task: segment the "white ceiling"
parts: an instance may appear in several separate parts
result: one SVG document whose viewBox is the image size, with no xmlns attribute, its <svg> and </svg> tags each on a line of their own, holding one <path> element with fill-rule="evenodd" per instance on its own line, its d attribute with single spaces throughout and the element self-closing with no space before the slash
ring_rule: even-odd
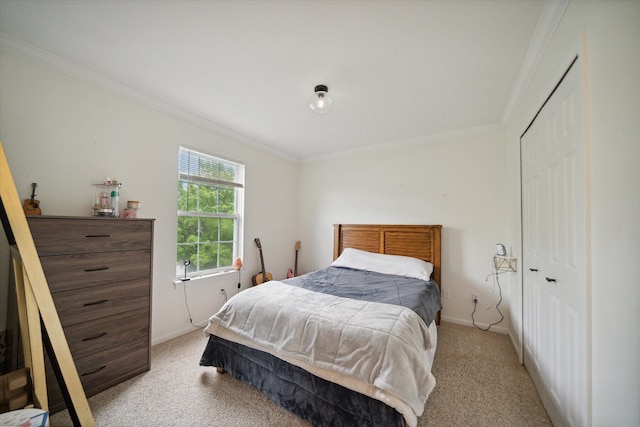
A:
<svg viewBox="0 0 640 427">
<path fill-rule="evenodd" d="M 545 5 L 543 0 L 370 1 L 42 1 L 0 0 L 0 34 L 3 48 L 31 55 L 63 69 L 208 127 L 294 159 L 306 160 L 368 147 L 499 124 L 511 106 L 526 72 L 527 61 L 543 28 Z M 317 116 L 307 107 L 316 84 L 327 84 L 335 105 L 329 115 Z"/>
</svg>

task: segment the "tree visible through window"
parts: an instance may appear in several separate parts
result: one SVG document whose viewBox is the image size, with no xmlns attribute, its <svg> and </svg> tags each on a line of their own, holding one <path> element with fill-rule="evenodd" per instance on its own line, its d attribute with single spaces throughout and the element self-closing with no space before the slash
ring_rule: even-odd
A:
<svg viewBox="0 0 640 427">
<path fill-rule="evenodd" d="M 185 259 L 190 261 L 187 271 L 190 276 L 215 272 L 230 267 L 234 259 L 239 256 L 239 239 L 241 228 L 241 218 L 244 175 L 244 165 L 181 147 L 179 157 L 178 199 L 177 206 L 178 220 L 176 276 L 183 276 Z"/>
</svg>

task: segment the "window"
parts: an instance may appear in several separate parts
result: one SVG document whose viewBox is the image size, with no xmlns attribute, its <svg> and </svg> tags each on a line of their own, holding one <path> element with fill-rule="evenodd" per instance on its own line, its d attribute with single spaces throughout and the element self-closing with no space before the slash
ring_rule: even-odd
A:
<svg viewBox="0 0 640 427">
<path fill-rule="evenodd" d="M 242 217 L 244 174 L 244 166 L 238 163 L 215 157 L 186 148 L 181 146 L 179 154 L 178 200 L 177 205 L 178 222 L 176 276 L 181 278 L 184 274 L 185 260 L 191 261 L 187 268 L 187 276 L 196 276 L 213 273 L 229 268 L 236 257 L 240 257 L 240 240 L 242 225 Z"/>
</svg>

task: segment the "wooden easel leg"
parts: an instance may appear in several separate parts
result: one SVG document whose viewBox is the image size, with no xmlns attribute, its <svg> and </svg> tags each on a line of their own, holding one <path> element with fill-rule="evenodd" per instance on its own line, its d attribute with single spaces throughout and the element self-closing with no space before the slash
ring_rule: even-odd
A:
<svg viewBox="0 0 640 427">
<path fill-rule="evenodd" d="M 48 405 L 44 356 L 44 352 L 42 340 L 42 332 L 40 320 L 40 316 L 37 305 L 28 277 L 24 273 L 24 288 L 31 351 L 31 373 L 35 404 L 40 408 L 48 411 Z"/>
<path fill-rule="evenodd" d="M 25 365 L 29 369 L 31 380 L 33 387 L 33 399 L 36 406 L 44 410 L 48 410 L 48 404 L 46 386 L 46 379 L 39 312 L 37 306 L 34 296 L 28 281 L 28 277 L 24 273 L 21 263 L 14 252 L 12 260 L 15 278 L 16 294 L 17 298 L 20 327 L 23 345 L 23 350 Z"/>
<path fill-rule="evenodd" d="M 31 369 L 32 360 L 30 342 L 31 342 L 29 324 L 26 306 L 26 299 L 24 287 L 22 264 L 14 256 L 12 260 L 15 278 L 16 296 L 18 307 L 19 322 L 21 339 L 22 343 L 25 367 Z"/>
<path fill-rule="evenodd" d="M 66 384 L 63 378 L 63 374 L 52 346 L 48 335 L 45 328 L 44 330 L 43 339 L 45 348 L 49 357 L 50 362 L 61 391 L 68 410 L 69 414 L 74 426 L 81 426 L 82 424 L 80 421 L 79 416 L 73 403 L 72 397 Z"/>
</svg>

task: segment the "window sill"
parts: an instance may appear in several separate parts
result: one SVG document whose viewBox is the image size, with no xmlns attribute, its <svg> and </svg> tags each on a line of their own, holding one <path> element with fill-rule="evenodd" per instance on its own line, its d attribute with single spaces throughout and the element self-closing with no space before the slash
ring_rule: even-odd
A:
<svg viewBox="0 0 640 427">
<path fill-rule="evenodd" d="M 189 277 L 185 280 L 184 278 L 176 278 L 174 282 L 174 286 L 175 285 L 188 282 L 199 281 L 205 279 L 218 278 L 222 276 L 227 276 L 236 273 L 240 270 L 227 269 L 229 270 L 225 270 L 213 273 L 205 274 L 197 276 L 193 276 Z"/>
</svg>

